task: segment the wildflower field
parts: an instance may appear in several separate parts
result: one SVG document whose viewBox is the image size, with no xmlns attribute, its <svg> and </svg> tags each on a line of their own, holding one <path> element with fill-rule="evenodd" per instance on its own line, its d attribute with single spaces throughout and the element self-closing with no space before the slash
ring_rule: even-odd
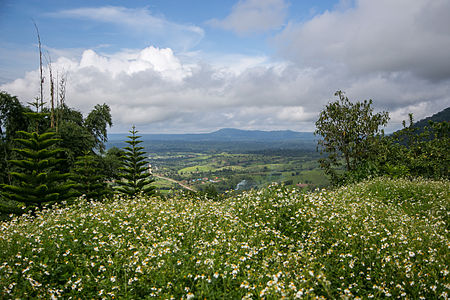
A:
<svg viewBox="0 0 450 300">
<path fill-rule="evenodd" d="M 409 180 L 380 178 L 334 190 L 324 190 L 307 193 L 277 185 L 232 196 L 220 202 L 180 195 L 171 199 L 143 198 L 132 200 L 118 198 L 111 202 L 103 203 L 80 200 L 73 206 L 48 209 L 31 216 L 25 215 L 0 224 L 0 298 L 24 298 L 139 299 L 143 298 L 194 299 L 318 298 L 381 298 L 388 297 L 412 299 L 448 298 L 450 291 L 449 268 L 450 257 L 449 220 L 449 198 L 450 183 L 446 181 Z"/>
</svg>

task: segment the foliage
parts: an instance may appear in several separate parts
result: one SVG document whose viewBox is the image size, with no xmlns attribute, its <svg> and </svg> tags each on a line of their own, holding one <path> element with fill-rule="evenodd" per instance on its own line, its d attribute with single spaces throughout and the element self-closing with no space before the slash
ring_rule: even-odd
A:
<svg viewBox="0 0 450 300">
<path fill-rule="evenodd" d="M 132 199 L 117 198 L 111 202 L 94 202 L 80 201 L 74 206 L 40 211 L 35 216 L 25 215 L 0 224 L 0 298 L 74 298 L 93 299 L 102 298 L 135 299 L 150 297 L 165 299 L 221 299 L 264 298 L 268 299 L 319 298 L 391 298 L 424 299 L 448 298 L 449 266 L 450 261 L 448 227 L 449 195 L 450 185 L 448 181 L 410 180 L 381 178 L 330 191 L 324 190 L 307 193 L 277 185 L 232 196 L 220 202 L 185 196 L 164 199 L 140 197 Z"/>
<path fill-rule="evenodd" d="M 412 115 L 410 115 L 410 123 L 408 127 L 404 124 L 404 129 L 394 133 L 392 136 L 386 138 L 384 142 L 386 146 L 384 151 L 385 155 L 379 158 L 382 166 L 381 170 L 386 174 L 396 176 L 411 176 L 416 177 L 418 176 L 439 179 L 440 178 L 450 178 L 449 168 L 450 162 L 450 155 L 448 150 L 450 147 L 450 126 L 448 121 L 437 123 L 430 122 L 429 126 L 421 127 L 414 126 Z"/>
<path fill-rule="evenodd" d="M 97 104 L 87 117 L 85 121 L 86 128 L 88 129 L 94 138 L 95 142 L 95 148 L 102 152 L 105 150 L 104 144 L 107 140 L 107 127 L 112 125 L 112 119 L 109 106 L 106 104 L 101 105 Z"/>
<path fill-rule="evenodd" d="M 108 186 L 106 182 L 106 176 L 104 171 L 103 171 L 101 158 L 93 153 L 86 150 L 85 155 L 78 157 L 73 170 L 73 178 L 78 184 L 76 187 L 79 193 L 89 200 L 95 200 L 100 201 L 111 195 L 112 192 Z"/>
<path fill-rule="evenodd" d="M 450 120 L 450 107 L 447 107 L 447 108 L 431 116 L 410 124 L 415 130 L 415 132 L 423 133 L 425 127 L 429 127 L 430 123 L 434 123 L 449 122 Z"/>
<path fill-rule="evenodd" d="M 29 125 L 29 121 L 24 114 L 25 112 L 29 112 L 29 109 L 23 107 L 17 98 L 12 96 L 5 92 L 0 92 L 0 171 L 0 184 L 5 183 L 11 184 L 11 179 L 8 173 L 13 170 L 8 161 L 15 158 L 11 150 L 13 147 L 17 146 L 14 140 L 16 137 L 16 132 L 22 130 L 27 130 Z"/>
<path fill-rule="evenodd" d="M 120 174 L 121 170 L 120 170 L 122 163 L 122 158 L 125 154 L 125 151 L 116 147 L 112 147 L 106 151 L 106 153 L 99 158 L 101 162 L 102 168 L 107 180 L 120 180 Z"/>
<path fill-rule="evenodd" d="M 362 102 L 351 103 L 342 91 L 338 91 L 334 94 L 340 99 L 330 103 L 322 110 L 316 123 L 316 129 L 315 134 L 323 137 L 318 142 L 321 153 L 327 153 L 326 157 L 320 159 L 321 166 L 327 174 L 331 176 L 333 183 L 339 183 L 343 178 L 337 171 L 341 166 L 343 161 L 346 172 L 351 172 L 357 170 L 361 165 L 373 159 L 377 154 L 381 133 L 378 127 L 386 125 L 389 117 L 387 112 L 373 113 L 372 100 L 365 100 Z"/>
<path fill-rule="evenodd" d="M 107 127 L 112 125 L 110 110 L 109 106 L 105 104 L 101 105 L 96 105 L 86 118 L 79 112 L 74 109 L 67 107 L 64 103 L 55 108 L 53 113 L 56 115 L 58 120 L 56 130 L 59 141 L 58 147 L 65 149 L 63 152 L 58 153 L 58 158 L 64 159 L 58 166 L 59 171 L 63 173 L 69 172 L 75 162 L 76 158 L 83 155 L 84 151 L 89 150 L 96 150 L 101 153 L 105 148 L 104 144 L 107 139 Z M 29 104 L 36 108 L 36 112 L 22 105 L 17 98 L 12 96 L 4 92 L 0 92 L 0 133 L 1 137 L 0 154 L 0 183 L 12 183 L 8 177 L 9 171 L 13 171 L 7 163 L 8 159 L 15 159 L 14 154 L 11 149 L 17 146 L 13 140 L 17 138 L 16 131 L 27 131 L 46 132 L 51 126 L 51 111 L 47 108 L 42 106 L 38 100 Z"/>
<path fill-rule="evenodd" d="M 110 109 L 108 105 L 105 104 L 101 105 L 96 105 L 86 118 L 78 111 L 63 105 L 55 109 L 55 114 L 57 114 L 61 120 L 58 123 L 57 133 L 60 140 L 60 147 L 65 149 L 62 158 L 66 159 L 65 164 L 60 166 L 62 171 L 69 171 L 73 166 L 78 156 L 84 155 L 85 151 L 92 151 L 103 152 L 105 147 L 103 143 L 107 141 L 107 127 L 112 125 L 111 118 Z M 44 128 L 49 128 L 50 124 L 48 121 Z"/>
<path fill-rule="evenodd" d="M 54 169 L 60 160 L 55 158 L 56 154 L 63 150 L 59 148 L 52 148 L 59 140 L 55 138 L 56 132 L 48 132 L 43 134 L 39 134 L 35 132 L 31 133 L 20 131 L 19 133 L 26 138 L 16 139 L 16 141 L 24 146 L 20 149 L 12 149 L 24 157 L 21 159 L 11 160 L 10 163 L 20 168 L 22 172 L 11 172 L 11 175 L 17 180 L 15 184 L 10 185 L 6 184 L 2 185 L 3 193 L 3 197 L 11 201 L 16 201 L 23 204 L 27 207 L 35 207 L 40 208 L 45 204 L 59 202 L 71 198 L 73 195 L 71 189 L 73 185 L 66 182 L 70 175 L 68 172 L 63 174 Z"/>
<path fill-rule="evenodd" d="M 62 121 L 58 121 L 57 136 L 60 140 L 58 145 L 65 150 L 59 154 L 59 158 L 64 159 L 58 167 L 61 172 L 69 172 L 73 168 L 77 158 L 84 155 L 85 151 L 92 151 L 94 148 L 94 138 L 91 133 L 85 125 L 83 115 L 79 112 L 64 105 L 63 105 L 55 110 Z M 46 124 L 46 126 L 50 126 L 50 124 Z"/>
<path fill-rule="evenodd" d="M 12 150 L 20 146 L 24 143 L 17 132 L 47 132 L 52 125 L 51 114 L 56 115 L 57 119 L 54 136 L 51 140 L 57 141 L 52 147 L 59 147 L 58 151 L 52 148 L 51 156 L 42 158 L 43 161 L 51 162 L 45 174 L 41 174 L 36 170 L 35 179 L 28 178 L 28 188 L 32 189 L 32 185 L 41 192 L 35 190 L 28 200 L 34 203 L 43 203 L 56 196 L 55 201 L 59 201 L 69 196 L 63 196 L 65 192 L 55 190 L 55 194 L 51 197 L 51 191 L 45 192 L 47 187 L 45 176 L 49 176 L 50 184 L 63 190 L 64 185 L 57 185 L 55 181 L 62 181 L 55 178 L 56 174 L 61 178 L 65 176 L 73 169 L 76 158 L 82 156 L 88 150 L 102 162 L 102 167 L 107 165 L 110 174 L 118 170 L 110 170 L 118 164 L 107 164 L 94 150 L 102 151 L 107 137 L 106 132 L 107 126 L 112 124 L 110 110 L 106 104 L 95 106 L 94 110 L 85 119 L 81 113 L 66 106 L 61 99 L 59 106 L 51 110 L 43 106 L 42 98 L 28 104 L 35 108 L 35 112 L 22 105 L 17 98 L 4 92 L 0 92 L 0 184 L 5 184 L 5 189 L 9 189 L 9 193 L 5 190 L 0 197 L 0 213 L 13 212 L 19 213 L 23 211 L 17 208 L 17 203 L 11 193 L 18 193 L 12 190 L 17 189 L 24 191 L 24 181 L 18 174 L 23 174 L 23 166 L 17 162 L 22 161 L 23 151 Z M 43 193 L 47 196 L 38 200 L 39 193 Z M 33 172 L 29 170 L 28 176 L 32 176 Z M 44 153 L 50 149 L 42 149 Z M 36 139 L 42 138 L 38 134 Z M 22 202 L 25 195 L 21 195 Z"/>
<path fill-rule="evenodd" d="M 130 132 L 129 141 L 125 141 L 131 146 L 124 147 L 125 153 L 123 157 L 123 168 L 122 166 L 123 173 L 120 174 L 122 180 L 116 183 L 120 186 L 116 189 L 122 193 L 131 197 L 135 197 L 140 193 L 148 195 L 151 195 L 155 193 L 155 187 L 150 185 L 154 181 L 152 177 L 147 166 L 148 163 L 145 160 L 145 152 L 143 151 L 144 147 L 138 146 L 142 142 L 136 134 L 135 125 Z"/>
</svg>

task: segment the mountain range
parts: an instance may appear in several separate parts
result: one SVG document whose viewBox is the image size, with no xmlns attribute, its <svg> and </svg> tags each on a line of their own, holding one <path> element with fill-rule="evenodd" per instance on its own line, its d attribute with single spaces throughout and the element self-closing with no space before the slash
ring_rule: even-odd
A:
<svg viewBox="0 0 450 300">
<path fill-rule="evenodd" d="M 277 131 L 242 130 L 230 128 L 225 128 L 210 133 L 190 134 L 138 134 L 143 137 L 140 139 L 147 141 L 178 141 L 201 142 L 266 142 L 309 141 L 313 141 L 315 138 L 314 133 L 310 132 L 298 132 L 289 130 Z M 127 134 L 108 134 L 108 140 L 112 142 L 126 139 Z"/>
<path fill-rule="evenodd" d="M 250 130 L 245 130 L 230 128 L 224 128 L 210 133 L 186 134 L 138 134 L 143 142 L 142 146 L 144 146 L 147 150 L 158 151 L 174 150 L 181 151 L 193 150 L 202 151 L 206 149 L 217 151 L 238 151 L 235 149 L 250 151 L 269 149 L 282 149 L 297 148 L 315 150 L 317 138 L 313 132 L 299 132 L 290 130 L 272 131 Z M 414 126 L 419 128 L 419 132 L 430 121 L 441 122 L 450 120 L 450 107 L 432 116 L 416 122 Z M 126 145 L 124 141 L 126 141 L 129 134 L 123 133 L 108 134 L 107 148 L 115 146 L 120 148 Z"/>
</svg>

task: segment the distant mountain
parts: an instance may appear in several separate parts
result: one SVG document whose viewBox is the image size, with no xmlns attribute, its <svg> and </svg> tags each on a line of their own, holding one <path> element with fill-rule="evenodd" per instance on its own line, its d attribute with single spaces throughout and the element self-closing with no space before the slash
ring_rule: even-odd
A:
<svg viewBox="0 0 450 300">
<path fill-rule="evenodd" d="M 279 131 L 271 131 L 249 130 L 244 130 L 229 128 L 225 128 L 208 134 L 208 138 L 224 140 L 237 141 L 278 141 L 301 140 L 313 140 L 315 135 L 311 132 L 297 132 L 289 130 Z"/>
<path fill-rule="evenodd" d="M 142 140 L 147 141 L 176 141 L 199 142 L 232 142 L 236 141 L 243 142 L 270 142 L 305 141 L 313 141 L 315 138 L 314 133 L 310 132 L 297 132 L 289 130 L 279 131 L 240 130 L 240 129 L 225 128 L 214 132 L 199 134 L 142 134 Z M 108 138 L 110 142 L 126 139 L 127 134 L 109 134 Z"/>
<path fill-rule="evenodd" d="M 141 145 L 149 152 L 165 152 L 169 151 L 188 152 L 210 152 L 219 153 L 224 151 L 228 152 L 245 153 L 255 151 L 261 151 L 271 149 L 300 149 L 310 151 L 315 151 L 316 141 L 314 134 L 311 132 L 297 132 L 288 130 L 282 131 L 270 131 L 244 130 L 225 128 L 211 133 L 195 134 L 141 134 L 143 143 Z M 117 147 L 121 148 L 126 146 L 127 134 L 108 134 L 108 141 L 105 148 Z"/>
<path fill-rule="evenodd" d="M 430 117 L 425 118 L 413 124 L 413 126 L 417 128 L 422 129 L 427 126 L 429 126 L 429 121 L 436 122 L 442 122 L 447 121 L 445 122 L 450 122 L 450 107 L 447 107 L 447 108 L 437 113 Z"/>
<path fill-rule="evenodd" d="M 437 113 L 430 117 L 425 118 L 414 123 L 412 127 L 417 130 L 414 131 L 414 135 L 418 135 L 422 134 L 425 130 L 425 127 L 429 126 L 430 121 L 438 123 L 441 122 L 449 122 L 450 120 L 450 107 L 447 108 Z M 404 131 L 407 129 L 403 128 L 391 134 L 396 135 L 400 143 L 404 145 L 408 143 L 408 134 Z M 409 125 L 408 123 L 407 126 Z"/>
<path fill-rule="evenodd" d="M 429 121 L 436 122 L 450 122 L 450 107 L 447 107 L 447 108 L 435 114 L 430 117 L 427 117 L 418 121 L 413 123 L 413 128 L 414 128 L 418 129 L 417 134 L 423 132 L 425 127 L 429 126 Z M 404 129 L 403 128 L 394 133 L 398 134 L 402 133 Z M 409 126 L 408 122 L 406 125 Z"/>
</svg>

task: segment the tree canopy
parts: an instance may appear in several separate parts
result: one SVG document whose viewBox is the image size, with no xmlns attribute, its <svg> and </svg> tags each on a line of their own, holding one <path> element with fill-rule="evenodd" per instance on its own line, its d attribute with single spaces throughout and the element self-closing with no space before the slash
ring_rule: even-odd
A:
<svg viewBox="0 0 450 300">
<path fill-rule="evenodd" d="M 27 207 L 36 205 L 39 209 L 43 204 L 62 201 L 70 198 L 74 195 L 71 190 L 74 185 L 67 182 L 70 175 L 69 173 L 61 173 L 54 168 L 60 160 L 55 157 L 57 153 L 64 149 L 52 147 L 59 141 L 55 137 L 56 133 L 50 131 L 40 135 L 36 132 L 30 133 L 23 131 L 17 132 L 25 137 L 15 140 L 24 147 L 13 150 L 18 152 L 22 158 L 15 160 L 10 160 L 10 163 L 18 167 L 20 171 L 10 173 L 16 179 L 15 184 L 6 184 L 2 186 L 3 190 L 3 196 L 8 200 L 24 203 Z"/>
<path fill-rule="evenodd" d="M 370 158 L 377 155 L 377 143 L 378 139 L 383 133 L 380 127 L 385 126 L 389 120 L 389 116 L 387 112 L 373 113 L 372 100 L 365 100 L 361 102 L 352 103 L 341 90 L 334 93 L 339 99 L 335 101 L 328 103 L 320 113 L 317 121 L 315 134 L 320 136 L 318 143 L 321 153 L 327 156 L 319 160 L 326 173 L 331 176 L 334 182 L 338 182 L 340 178 L 338 170 L 343 166 L 347 172 L 355 170 L 363 163 L 370 161 Z"/>
<path fill-rule="evenodd" d="M 0 179 L 2 208 L 7 201 L 17 201 L 39 206 L 43 203 L 65 199 L 69 191 L 57 190 L 63 188 L 70 172 L 76 170 L 75 164 L 78 158 L 92 159 L 100 169 L 108 169 L 110 173 L 118 173 L 112 168 L 117 168 L 115 161 L 110 159 L 104 159 L 101 154 L 105 148 L 104 144 L 107 140 L 107 128 L 113 124 L 108 104 L 96 105 L 86 118 L 78 111 L 68 107 L 63 103 L 51 109 L 43 107 L 38 99 L 30 104 L 34 106 L 35 110 L 23 105 L 17 98 L 5 92 L 0 92 Z M 108 175 L 104 172 L 100 172 L 95 178 L 100 185 L 105 182 Z M 58 122 L 52 124 L 50 117 L 52 113 L 58 115 Z M 86 153 L 90 153 L 94 157 L 84 157 Z M 109 161 L 114 162 L 114 166 L 108 166 Z M 90 193 L 93 187 L 87 187 Z M 73 191 L 73 184 L 68 189 Z M 78 180 L 85 183 L 88 180 Z M 47 140 L 43 138 L 52 137 Z"/>
</svg>

